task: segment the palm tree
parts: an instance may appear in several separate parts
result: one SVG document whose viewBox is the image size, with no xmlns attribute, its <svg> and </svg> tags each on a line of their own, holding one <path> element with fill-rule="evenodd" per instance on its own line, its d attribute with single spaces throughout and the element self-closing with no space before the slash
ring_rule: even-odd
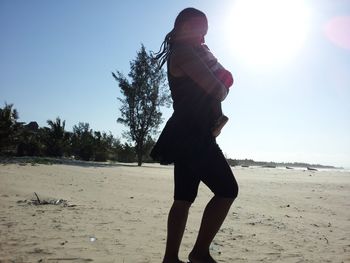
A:
<svg viewBox="0 0 350 263">
<path fill-rule="evenodd" d="M 60 139 L 64 137 L 65 129 L 65 121 L 62 122 L 62 125 L 61 123 L 61 119 L 58 117 L 57 117 L 55 122 L 51 120 L 47 120 L 47 124 L 51 127 L 50 128 L 52 135 L 54 135 L 55 138 Z"/>
<path fill-rule="evenodd" d="M 0 107 L 0 152 L 3 153 L 9 153 L 14 152 L 18 138 L 18 132 L 20 125 L 17 121 L 18 119 L 18 111 L 15 109 L 13 109 L 13 104 L 9 104 L 5 103 L 5 107 L 1 109 Z"/>
<path fill-rule="evenodd" d="M 45 139 L 46 149 L 46 153 L 48 156 L 61 157 L 62 157 L 66 148 L 68 144 L 68 135 L 65 131 L 65 121 L 61 121 L 61 120 L 58 116 L 55 121 L 49 120 L 47 120 L 47 124 L 49 125 L 49 128 L 45 128 L 46 141 Z"/>
</svg>

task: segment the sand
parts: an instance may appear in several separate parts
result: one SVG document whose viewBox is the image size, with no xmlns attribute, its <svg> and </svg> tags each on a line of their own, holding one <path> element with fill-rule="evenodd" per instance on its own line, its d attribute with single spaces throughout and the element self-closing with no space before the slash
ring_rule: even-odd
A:
<svg viewBox="0 0 350 263">
<path fill-rule="evenodd" d="M 74 165 L 28 165 L 12 164 L 0 165 L 0 262 L 118 262 L 122 263 L 161 262 L 165 244 L 167 214 L 172 202 L 173 191 L 172 166 L 146 165 L 139 167 L 132 165 L 100 165 L 80 164 Z M 212 255 L 220 262 L 350 262 L 350 173 L 338 171 L 311 171 L 262 168 L 240 168 L 233 168 L 240 188 L 239 196 L 232 207 L 224 224 L 211 246 Z M 195 240 L 203 209 L 212 195 L 206 187 L 201 185 L 196 201 L 191 209 L 180 255 L 181 259 L 185 260 Z M 55 205 L 34 206 L 23 201 L 35 199 L 34 192 L 42 199 L 66 199 L 71 206 Z"/>
</svg>

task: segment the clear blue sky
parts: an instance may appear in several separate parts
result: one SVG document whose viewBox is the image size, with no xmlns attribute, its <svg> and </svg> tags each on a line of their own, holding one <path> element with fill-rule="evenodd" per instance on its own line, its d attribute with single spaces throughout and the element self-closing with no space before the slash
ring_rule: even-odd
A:
<svg viewBox="0 0 350 263">
<path fill-rule="evenodd" d="M 127 75 L 130 60 L 134 59 L 142 43 L 150 50 L 157 51 L 166 33 L 171 30 L 177 13 L 186 7 L 193 6 L 205 12 L 209 20 L 209 30 L 206 41 L 221 63 L 234 74 L 235 84 L 223 106 L 223 112 L 231 119 L 217 140 L 229 158 L 249 158 L 266 161 L 298 161 L 350 167 L 350 51 L 349 38 L 344 37 L 344 30 L 350 35 L 350 26 L 346 19 L 350 18 L 350 0 L 306 0 L 307 14 L 299 8 L 289 9 L 290 17 L 282 7 L 273 5 L 273 0 L 263 1 L 271 5 L 262 7 L 238 7 L 239 1 L 222 0 L 218 1 L 204 0 L 149 1 L 65 0 L 58 1 L 48 0 L 0 0 L 0 104 L 13 103 L 19 112 L 21 122 L 37 121 L 40 126 L 45 126 L 48 119 L 54 119 L 58 116 L 65 120 L 67 129 L 80 122 L 88 122 L 93 130 L 110 131 L 119 138 L 124 127 L 115 122 L 119 115 L 117 96 L 121 96 L 117 84 L 111 76 L 111 71 L 119 70 Z M 171 115 L 171 109 L 164 109 L 165 120 Z M 266 21 L 277 13 L 281 15 L 277 20 Z M 335 33 L 343 29 L 343 39 Z M 338 18 L 343 18 L 343 24 L 334 22 Z M 298 49 L 293 43 L 300 38 Z M 268 25 L 257 30 L 259 25 Z M 272 27 L 276 31 L 265 31 Z"/>
</svg>

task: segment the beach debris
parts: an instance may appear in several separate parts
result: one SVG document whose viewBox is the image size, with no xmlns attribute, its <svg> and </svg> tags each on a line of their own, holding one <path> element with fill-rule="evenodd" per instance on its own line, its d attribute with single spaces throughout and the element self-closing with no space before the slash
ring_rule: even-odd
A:
<svg viewBox="0 0 350 263">
<path fill-rule="evenodd" d="M 92 236 L 89 237 L 90 242 L 94 242 L 98 239 L 96 237 Z"/>
<path fill-rule="evenodd" d="M 262 168 L 276 168 L 276 165 L 263 165 Z"/>
<path fill-rule="evenodd" d="M 308 167 L 307 166 L 307 170 L 312 171 L 318 171 L 316 168 Z"/>
<path fill-rule="evenodd" d="M 63 199 L 43 199 L 41 200 L 36 192 L 34 192 L 35 198 L 36 199 L 28 200 L 18 200 L 17 203 L 22 203 L 30 205 L 60 205 L 66 207 L 75 207 L 76 205 L 68 203 L 68 201 Z"/>
<path fill-rule="evenodd" d="M 326 240 L 326 243 L 329 244 L 329 241 L 326 236 L 323 236 L 323 239 Z M 322 239 L 321 237 L 320 240 Z"/>
<path fill-rule="evenodd" d="M 288 205 L 281 205 L 280 208 L 289 208 L 290 206 L 290 204 L 286 204 Z"/>
</svg>

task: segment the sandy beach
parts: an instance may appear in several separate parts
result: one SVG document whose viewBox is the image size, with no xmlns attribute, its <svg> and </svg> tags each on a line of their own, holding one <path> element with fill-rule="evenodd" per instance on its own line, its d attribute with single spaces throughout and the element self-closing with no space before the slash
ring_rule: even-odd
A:
<svg viewBox="0 0 350 263">
<path fill-rule="evenodd" d="M 134 165 L 74 164 L 69 165 L 59 164 L 52 165 L 15 163 L 0 165 L 0 262 L 107 262 L 128 263 L 161 262 L 165 246 L 167 214 L 172 202 L 173 191 L 172 166 L 148 165 L 138 167 Z M 239 195 L 211 248 L 213 256 L 220 262 L 350 262 L 350 172 L 340 171 L 313 171 L 264 168 L 232 168 L 240 187 Z M 204 207 L 211 196 L 211 192 L 202 184 L 196 201 L 191 209 L 180 255 L 182 260 L 185 260 L 195 240 Z M 34 205 L 29 202 L 36 199 L 34 192 L 43 200 L 67 200 L 66 204 L 48 205 Z"/>
</svg>

